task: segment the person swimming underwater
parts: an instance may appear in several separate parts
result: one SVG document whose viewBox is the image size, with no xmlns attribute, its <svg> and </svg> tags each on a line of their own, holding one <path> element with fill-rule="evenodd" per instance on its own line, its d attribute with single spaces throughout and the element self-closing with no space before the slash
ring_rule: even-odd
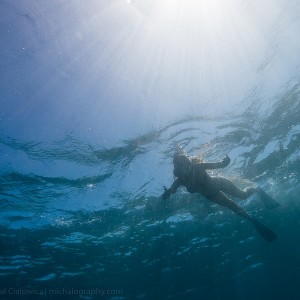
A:
<svg viewBox="0 0 300 300">
<path fill-rule="evenodd" d="M 215 169 L 224 168 L 230 164 L 230 158 L 226 155 L 221 162 L 210 163 L 204 162 L 199 157 L 190 157 L 181 149 L 176 152 L 173 158 L 173 162 L 174 168 L 173 173 L 176 179 L 168 190 L 164 185 L 165 190 L 162 196 L 164 200 L 168 199 L 171 195 L 175 193 L 180 186 L 185 186 L 188 192 L 193 193 L 199 193 L 214 203 L 228 208 L 245 219 L 251 222 L 259 233 L 268 241 L 273 241 L 277 239 L 276 233 L 247 213 L 244 209 L 231 200 L 227 195 L 241 199 L 245 199 L 251 196 L 252 194 L 257 193 L 267 208 L 276 208 L 279 204 L 273 199 L 259 186 L 247 188 L 243 190 L 239 189 L 236 185 L 227 178 L 216 176 L 211 176 L 205 171 Z"/>
</svg>

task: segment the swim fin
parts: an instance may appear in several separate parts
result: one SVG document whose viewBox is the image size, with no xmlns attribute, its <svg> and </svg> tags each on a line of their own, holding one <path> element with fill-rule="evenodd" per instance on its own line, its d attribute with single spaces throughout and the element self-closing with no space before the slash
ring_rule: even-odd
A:
<svg viewBox="0 0 300 300">
<path fill-rule="evenodd" d="M 265 225 L 261 223 L 254 218 L 252 218 L 252 222 L 256 229 L 264 238 L 266 240 L 269 242 L 275 241 L 277 238 L 277 234 L 274 232 L 269 228 Z"/>
<path fill-rule="evenodd" d="M 260 198 L 263 203 L 267 208 L 271 209 L 275 208 L 279 206 L 279 203 L 277 202 L 261 188 L 259 188 L 257 192 Z"/>
</svg>

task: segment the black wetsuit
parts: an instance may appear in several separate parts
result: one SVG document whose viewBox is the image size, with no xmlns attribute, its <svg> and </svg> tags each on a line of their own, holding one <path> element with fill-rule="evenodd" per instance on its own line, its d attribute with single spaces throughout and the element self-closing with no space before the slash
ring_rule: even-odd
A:
<svg viewBox="0 0 300 300">
<path fill-rule="evenodd" d="M 206 169 L 213 169 L 222 168 L 226 166 L 223 162 L 218 162 L 216 163 L 202 163 L 194 164 L 190 175 L 186 176 L 181 176 L 176 179 L 178 186 L 182 185 L 186 187 L 187 191 L 191 193 L 200 193 L 204 196 L 209 198 L 215 195 L 220 192 L 221 188 L 221 184 L 222 178 L 220 177 L 212 177 L 206 173 Z M 174 168 L 174 176 L 179 175 Z"/>
</svg>

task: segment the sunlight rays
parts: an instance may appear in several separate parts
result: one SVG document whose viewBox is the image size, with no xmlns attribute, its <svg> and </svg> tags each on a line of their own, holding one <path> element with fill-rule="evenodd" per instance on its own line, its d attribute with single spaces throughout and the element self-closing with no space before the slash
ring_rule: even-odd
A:
<svg viewBox="0 0 300 300">
<path fill-rule="evenodd" d="M 279 23 L 282 16 L 289 21 L 290 10 L 282 11 L 284 1 L 273 3 L 269 0 L 263 3 L 257 0 L 249 1 L 229 0 L 225 2 L 220 0 L 125 0 L 99 1 L 95 0 L 86 5 L 81 2 L 59 8 L 67 15 L 61 28 L 59 21 L 61 17 L 55 15 L 56 11 L 52 9 L 47 15 L 47 28 L 51 29 L 49 48 L 55 50 L 57 63 L 66 83 L 61 84 L 67 102 L 74 108 L 70 113 L 77 109 L 81 112 L 71 118 L 89 121 L 87 128 L 93 128 L 93 132 L 104 130 L 117 138 L 124 135 L 123 131 L 129 131 L 128 119 L 146 127 L 159 126 L 181 115 L 198 115 L 223 113 L 231 109 L 233 105 L 239 103 L 277 59 L 281 41 L 285 28 L 285 23 Z M 124 120 L 120 130 L 106 124 L 119 124 L 120 120 Z M 83 134 L 91 134 L 87 129 Z"/>
<path fill-rule="evenodd" d="M 162 55 L 157 71 L 160 75 L 161 80 L 168 78 L 159 90 L 167 106 L 174 102 L 174 96 L 171 91 L 166 93 L 167 84 L 171 90 L 177 90 L 176 95 L 191 99 L 188 103 L 192 106 L 199 104 L 199 99 L 213 99 L 220 98 L 220 104 L 225 101 L 229 102 L 236 101 L 249 87 L 257 75 L 254 70 L 260 65 L 268 46 L 265 35 L 273 25 L 281 8 L 280 4 L 267 1 L 263 4 L 258 1 L 244 1 L 230 0 L 225 2 L 220 0 L 187 0 L 137 1 L 131 0 L 130 5 L 143 21 L 140 28 L 144 35 L 136 45 L 146 42 L 146 38 L 151 41 L 142 53 L 149 53 L 146 48 L 151 49 L 151 56 Z M 244 80 L 240 80 L 242 75 Z"/>
<path fill-rule="evenodd" d="M 176 95 L 184 99 L 188 98 L 192 100 L 192 105 L 198 106 L 199 100 L 205 98 L 205 102 L 220 96 L 228 98 L 232 96 L 228 87 L 228 78 L 232 73 L 238 73 L 240 67 L 247 64 L 248 56 L 252 56 L 251 49 L 257 48 L 260 41 L 243 38 L 243 31 L 247 26 L 248 19 L 236 1 L 229 1 L 225 4 L 221 0 L 202 1 L 190 0 L 186 1 L 172 0 L 165 0 L 151 4 L 150 1 L 131 1 L 131 6 L 143 20 L 140 30 L 144 32 L 144 37 L 136 45 L 140 45 L 148 37 L 149 43 L 142 52 L 152 56 L 163 55 L 160 59 L 161 63 L 155 72 L 160 74 L 162 85 L 159 89 L 160 93 L 156 93 L 156 97 L 163 97 L 167 107 L 174 102 L 175 95 L 172 91 L 177 90 Z M 152 48 L 156 44 L 156 49 Z"/>
</svg>

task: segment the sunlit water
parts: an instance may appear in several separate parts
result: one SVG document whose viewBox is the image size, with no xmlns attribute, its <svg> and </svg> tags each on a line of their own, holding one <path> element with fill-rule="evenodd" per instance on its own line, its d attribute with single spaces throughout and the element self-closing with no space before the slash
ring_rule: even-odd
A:
<svg viewBox="0 0 300 300">
<path fill-rule="evenodd" d="M 0 277 L 0 299 L 36 298 L 113 299 L 297 299 L 300 294 L 299 194 L 300 190 L 300 123 L 299 42 L 295 33 L 299 28 L 299 5 L 296 1 L 250 2 L 229 1 L 226 5 L 217 1 L 158 2 L 126 0 L 90 2 L 90 7 L 78 0 L 72 4 L 55 2 L 42 8 L 38 1 L 18 2 L 0 1 L 2 59 L 0 145 L 1 162 Z M 239 203 L 244 208 L 278 233 L 278 241 L 268 243 L 260 237 L 251 225 L 229 211 L 211 203 L 204 198 L 181 189 L 165 203 L 160 199 L 164 187 L 172 184 L 172 157 L 179 144 L 190 154 L 199 155 L 208 161 L 218 161 L 227 153 L 232 162 L 227 168 L 211 173 L 228 177 L 242 188 L 258 183 L 281 204 L 274 210 L 267 210 L 255 195 Z M 200 21 L 197 12 L 202 13 Z"/>
</svg>

